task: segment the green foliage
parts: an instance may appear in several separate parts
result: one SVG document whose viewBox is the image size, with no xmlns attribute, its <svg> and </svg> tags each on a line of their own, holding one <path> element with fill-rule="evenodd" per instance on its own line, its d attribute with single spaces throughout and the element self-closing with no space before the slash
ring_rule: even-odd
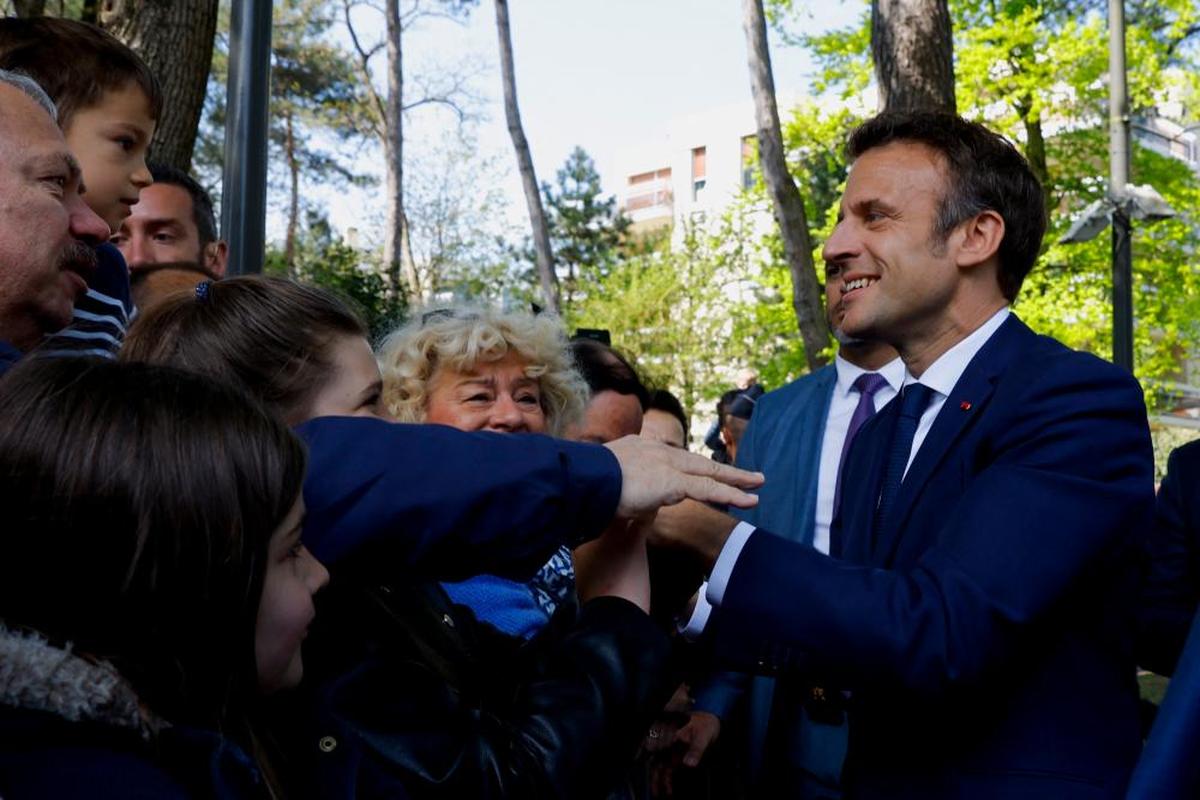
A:
<svg viewBox="0 0 1200 800">
<path fill-rule="evenodd" d="M 269 248 L 263 269 L 267 274 L 285 275 L 329 289 L 346 301 L 359 313 L 370 329 L 372 340 L 376 340 L 402 323 L 408 311 L 402 299 L 387 291 L 387 284 L 381 266 L 348 244 L 332 230 L 327 218 L 310 210 L 306 215 L 306 224 L 296 243 L 296 250 L 290 270 L 282 250 Z"/>
<path fill-rule="evenodd" d="M 1019 144 L 1046 182 L 1050 216 L 1045 250 L 1018 299 L 1016 309 L 1035 329 L 1107 358 L 1111 349 L 1110 234 L 1083 245 L 1056 245 L 1075 214 L 1107 191 L 1107 31 L 1102 0 L 949 0 L 955 31 L 955 64 L 958 108 L 965 117 L 981 120 Z M 1190 344 L 1200 339 L 1200 223 L 1194 212 L 1200 201 L 1200 179 L 1180 163 L 1135 144 L 1132 165 L 1133 183 L 1150 183 L 1181 213 L 1175 220 L 1134 225 L 1135 341 L 1136 370 L 1153 404 L 1166 402 L 1161 387 L 1178 373 L 1182 360 L 1193 355 Z M 1199 98 L 1197 60 L 1200 7 L 1191 0 L 1127 3 L 1127 62 L 1131 110 L 1135 114 L 1152 112 L 1169 100 L 1194 103 L 1184 111 L 1195 117 Z M 784 130 L 793 170 L 803 188 L 817 243 L 828 235 L 829 190 L 845 171 L 842 155 L 825 143 L 842 142 L 855 117 L 845 110 L 830 112 L 808 107 L 796 111 Z M 865 13 L 858 26 L 804 39 L 821 68 L 819 81 L 823 91 L 843 97 L 854 96 L 870 78 L 869 13 Z M 790 0 L 776 0 L 786 10 Z"/>
<path fill-rule="evenodd" d="M 568 156 L 563 166 L 557 171 L 555 185 L 543 184 L 542 190 L 555 263 L 561 275 L 564 304 L 571 305 L 586 284 L 603 280 L 622 253 L 621 246 L 630 221 L 617 210 L 615 196 L 603 198 L 600 177 L 590 156 L 580 147 L 576 147 Z"/>
<path fill-rule="evenodd" d="M 335 5 L 328 0 L 279 0 L 273 9 L 271 97 L 268 134 L 270 159 L 268 177 L 272 205 L 285 208 L 291 205 L 290 177 L 294 171 L 301 186 L 330 183 L 359 186 L 372 186 L 375 180 L 348 167 L 349 159 L 337 148 L 361 143 L 365 133 L 363 125 L 365 98 L 350 55 L 331 40 L 331 30 L 337 22 Z M 203 119 L 194 159 L 195 168 L 209 188 L 219 181 L 224 158 L 225 99 L 228 74 L 228 10 L 222 7 Z M 305 203 L 302 190 L 298 197 L 297 224 Z"/>
<path fill-rule="evenodd" d="M 609 329 L 615 346 L 631 357 L 651 384 L 672 388 L 691 417 L 701 401 L 715 398 L 729 383 L 728 369 L 731 353 L 741 350 L 734 338 L 735 322 L 748 307 L 739 296 L 747 287 L 750 265 L 732 222 L 728 220 L 720 232 L 711 235 L 692 227 L 683 232 L 682 247 L 635 255 L 614 263 L 579 302 L 566 310 L 569 326 Z"/>
<path fill-rule="evenodd" d="M 795 312 L 792 303 L 792 278 L 784 257 L 782 240 L 773 224 L 760 241 L 744 245 L 753 254 L 755 292 L 754 302 L 745 304 L 735 321 L 734 340 L 741 343 L 742 351 L 752 355 L 752 363 L 766 387 L 778 387 L 806 373 L 807 363 L 802 342 L 796 332 Z M 836 215 L 831 213 L 839 200 L 846 175 L 846 166 L 840 145 L 860 118 L 845 107 L 831 113 L 810 102 L 793 109 L 784 126 L 784 143 L 789 159 L 789 170 L 800 187 L 811 235 L 816 245 L 813 263 L 820 265 L 820 243 L 833 227 Z M 772 211 L 761 182 L 746 193 L 735 208 L 734 215 L 768 217 Z M 823 284 L 823 272 L 818 265 L 818 281 Z M 832 338 L 828 355 L 833 353 Z"/>
</svg>

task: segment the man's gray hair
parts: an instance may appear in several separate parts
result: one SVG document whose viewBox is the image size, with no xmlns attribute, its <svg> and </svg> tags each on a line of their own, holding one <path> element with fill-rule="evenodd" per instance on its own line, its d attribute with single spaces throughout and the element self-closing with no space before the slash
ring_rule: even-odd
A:
<svg viewBox="0 0 1200 800">
<path fill-rule="evenodd" d="M 41 86 L 33 79 L 23 73 L 0 69 L 0 83 L 7 84 L 21 91 L 40 105 L 57 122 L 57 108 L 54 102 Z"/>
</svg>

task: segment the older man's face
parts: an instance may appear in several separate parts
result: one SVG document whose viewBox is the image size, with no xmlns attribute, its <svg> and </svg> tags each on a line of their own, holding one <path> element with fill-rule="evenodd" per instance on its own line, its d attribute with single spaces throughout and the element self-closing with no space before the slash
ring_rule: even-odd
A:
<svg viewBox="0 0 1200 800">
<path fill-rule="evenodd" d="M 46 111 L 18 89 L 0 83 L 0 337 L 22 350 L 30 350 L 46 334 L 60 329 L 70 322 L 75 300 L 87 290 L 86 280 L 95 268 L 94 246 L 108 237 L 108 226 L 82 202 L 81 176 L 58 127 Z"/>
</svg>

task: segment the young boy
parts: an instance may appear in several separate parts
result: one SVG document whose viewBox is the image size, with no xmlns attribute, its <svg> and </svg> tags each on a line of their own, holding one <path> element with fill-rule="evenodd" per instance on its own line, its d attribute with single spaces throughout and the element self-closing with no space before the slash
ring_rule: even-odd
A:
<svg viewBox="0 0 1200 800">
<path fill-rule="evenodd" d="M 143 188 L 153 181 L 144 159 L 162 107 L 161 91 L 149 68 L 132 50 L 99 28 L 72 20 L 42 17 L 29 19 L 0 18 L 0 68 L 22 72 L 37 81 L 55 102 L 67 145 L 79 161 L 86 190 L 84 201 L 116 232 Z M 127 268 L 119 251 L 107 242 L 98 248 L 99 266 L 84 297 L 77 302 L 73 324 L 44 342 L 41 352 L 112 357 L 120 345 L 133 310 Z"/>
</svg>

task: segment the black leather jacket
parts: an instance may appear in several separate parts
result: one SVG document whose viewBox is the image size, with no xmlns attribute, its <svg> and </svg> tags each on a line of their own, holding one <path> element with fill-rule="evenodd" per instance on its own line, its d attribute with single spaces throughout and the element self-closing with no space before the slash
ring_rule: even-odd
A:
<svg viewBox="0 0 1200 800">
<path fill-rule="evenodd" d="M 458 798 L 602 798 L 621 780 L 654 713 L 669 696 L 669 640 L 644 613 L 630 602 L 610 597 L 564 605 L 541 633 L 524 643 L 477 621 L 466 608 L 452 605 L 436 583 L 363 589 L 332 586 L 322 596 L 317 622 L 305 646 L 306 678 L 299 697 L 282 698 L 276 729 L 285 756 L 283 773 L 299 778 L 288 795 L 328 798 L 421 797 Z"/>
</svg>

